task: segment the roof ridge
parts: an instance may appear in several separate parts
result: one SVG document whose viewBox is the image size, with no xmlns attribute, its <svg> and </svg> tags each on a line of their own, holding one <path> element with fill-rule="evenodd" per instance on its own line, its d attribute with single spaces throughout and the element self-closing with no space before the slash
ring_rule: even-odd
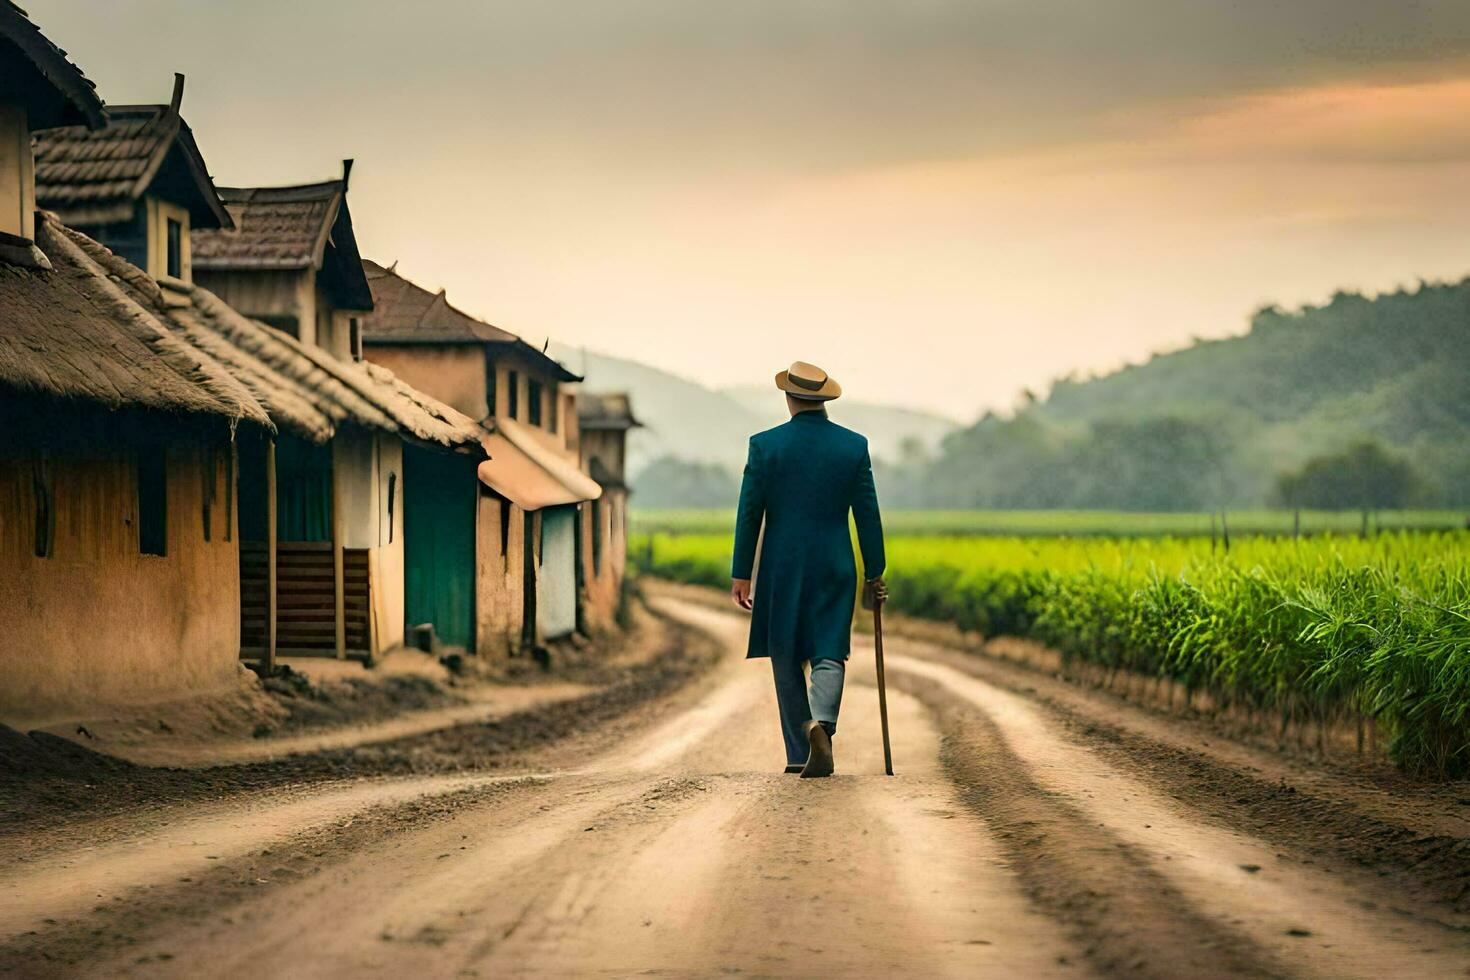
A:
<svg viewBox="0 0 1470 980">
<path fill-rule="evenodd" d="M 95 129 L 105 126 L 104 103 L 96 90 L 96 86 L 68 56 L 66 52 L 49 39 L 30 18 L 28 13 L 12 0 L 5 0 L 0 5 L 0 35 L 10 40 L 30 61 L 34 69 L 50 82 L 53 88 L 81 119 L 83 125 Z M 52 122 L 67 124 L 71 122 L 60 112 Z"/>
</svg>

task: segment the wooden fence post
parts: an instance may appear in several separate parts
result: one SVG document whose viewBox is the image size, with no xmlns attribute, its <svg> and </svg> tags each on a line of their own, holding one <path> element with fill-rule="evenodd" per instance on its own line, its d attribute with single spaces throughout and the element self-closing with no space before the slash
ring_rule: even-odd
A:
<svg viewBox="0 0 1470 980">
<path fill-rule="evenodd" d="M 274 674 L 277 648 L 278 620 L 277 577 L 278 534 L 276 452 L 274 438 L 267 438 L 265 446 L 265 461 L 267 512 L 267 632 L 264 663 L 266 677 Z"/>
<path fill-rule="evenodd" d="M 345 659 L 345 585 L 343 543 L 343 525 L 341 501 L 341 480 L 336 441 L 332 445 L 331 474 L 331 502 L 332 512 L 331 521 L 332 555 L 334 583 L 334 626 L 335 654 L 338 659 Z"/>
</svg>

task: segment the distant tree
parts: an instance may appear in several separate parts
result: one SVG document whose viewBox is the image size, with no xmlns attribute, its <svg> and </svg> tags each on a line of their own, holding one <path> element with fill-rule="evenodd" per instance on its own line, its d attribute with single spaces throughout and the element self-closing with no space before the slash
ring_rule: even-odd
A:
<svg viewBox="0 0 1470 980">
<path fill-rule="evenodd" d="M 1298 472 L 1282 474 L 1277 480 L 1278 500 L 1286 506 L 1336 510 L 1357 509 L 1364 510 L 1405 507 L 1411 502 L 1423 484 L 1411 464 L 1390 452 L 1377 442 L 1365 440 L 1355 444 L 1342 453 L 1317 457 L 1309 461 Z"/>
<path fill-rule="evenodd" d="M 916 436 L 910 435 L 902 439 L 898 448 L 898 464 L 903 467 L 917 470 L 927 465 L 930 460 L 930 455 L 923 441 Z"/>
<path fill-rule="evenodd" d="M 1130 420 L 1104 420 L 1093 425 L 1087 435 L 1073 444 L 1067 465 L 1074 475 L 1073 505 L 1131 510 L 1186 510 L 1214 508 L 1227 498 L 1235 444 L 1229 427 L 1215 420 L 1199 420 L 1165 416 Z"/>
<path fill-rule="evenodd" d="M 687 460 L 667 454 L 649 464 L 633 479 L 632 488 L 636 505 L 645 508 L 727 508 L 735 506 L 740 491 L 737 476 L 719 464 Z"/>
</svg>

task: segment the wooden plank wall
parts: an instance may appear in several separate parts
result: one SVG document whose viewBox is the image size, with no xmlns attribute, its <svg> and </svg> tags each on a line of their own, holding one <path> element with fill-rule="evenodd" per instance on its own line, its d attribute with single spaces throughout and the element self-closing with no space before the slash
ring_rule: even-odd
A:
<svg viewBox="0 0 1470 980">
<path fill-rule="evenodd" d="M 282 655 L 336 655 L 335 592 L 332 545 L 328 542 L 281 542 L 278 546 L 277 570 L 278 630 L 278 653 Z M 343 549 L 344 594 L 343 598 L 345 643 L 347 652 L 365 654 L 370 650 L 371 588 L 368 549 Z M 242 542 L 242 655 L 255 657 L 263 647 L 267 620 L 266 547 L 265 542 Z"/>
</svg>

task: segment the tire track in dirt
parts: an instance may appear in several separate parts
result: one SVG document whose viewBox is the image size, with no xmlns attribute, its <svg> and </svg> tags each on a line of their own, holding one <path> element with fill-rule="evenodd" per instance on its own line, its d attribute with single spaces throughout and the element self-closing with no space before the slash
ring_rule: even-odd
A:
<svg viewBox="0 0 1470 980">
<path fill-rule="evenodd" d="M 191 977 L 203 974 L 293 977 L 456 975 L 626 975 L 647 971 L 688 977 L 733 971 L 761 975 L 845 971 L 861 975 L 1069 977 L 1082 973 L 1082 960 L 1051 920 L 1032 909 L 985 827 L 959 803 L 938 759 L 939 736 L 919 702 L 897 693 L 891 705 L 909 765 L 897 779 L 882 777 L 874 691 L 854 682 L 838 738 L 839 776 L 810 782 L 779 773 L 782 755 L 766 667 L 735 661 L 718 670 L 700 699 L 687 701 L 657 726 L 547 780 L 464 794 L 461 806 L 427 820 L 412 819 L 419 800 L 348 829 L 354 853 L 303 863 L 304 849 L 321 846 L 321 837 L 230 867 L 239 878 L 268 862 L 280 864 L 279 879 L 255 889 L 237 880 L 229 903 L 205 889 L 193 896 L 199 907 L 183 910 L 140 900 L 143 927 L 100 946 L 83 933 L 118 926 L 125 915 L 89 917 L 74 924 L 70 964 L 46 975 Z M 42 936 L 32 953 L 59 951 Z"/>
<path fill-rule="evenodd" d="M 1234 743 L 1202 724 L 1162 715 L 1116 697 L 1020 666 L 925 643 L 899 639 L 893 648 L 944 664 L 1044 706 L 1069 737 L 1136 774 L 1159 792 L 1184 802 L 1217 826 L 1241 830 L 1361 879 L 1359 885 L 1380 895 L 1383 904 L 1414 910 L 1413 915 L 1441 919 L 1449 928 L 1470 929 L 1470 800 L 1463 786 L 1425 786 L 1380 772 L 1342 771 Z"/>
<path fill-rule="evenodd" d="M 684 688 L 711 669 L 723 651 L 700 633 L 664 619 L 646 639 L 660 651 L 600 690 L 484 722 L 452 725 L 406 737 L 318 751 L 269 761 L 198 769 L 151 768 L 97 753 L 79 744 L 42 732 L 25 735 L 0 725 L 0 845 L 37 849 L 54 847 L 62 821 L 96 825 L 115 813 L 126 824 L 136 817 L 169 805 L 189 806 L 233 796 L 330 785 L 365 777 L 457 775 L 520 764 L 548 745 L 575 741 L 593 727 L 617 733 L 628 715 Z M 93 842 L 81 833 L 67 843 L 85 846 Z"/>
<path fill-rule="evenodd" d="M 1194 976 L 1274 977 L 1288 973 L 1245 937 L 1197 912 L 1180 892 L 1150 866 L 1145 857 L 1075 809 L 1062 798 L 1041 788 L 1030 776 L 1026 764 L 1007 745 L 997 725 L 981 711 L 938 681 L 912 678 L 894 670 L 903 687 L 937 710 L 945 736 L 942 759 L 959 788 L 959 797 L 994 829 L 1033 901 L 1057 921 L 1067 924 L 1089 961 L 1102 973 L 1161 978 Z"/>
<path fill-rule="evenodd" d="M 989 754 L 1027 775 L 1032 800 L 1046 797 L 1075 814 L 1069 824 L 1079 833 L 1089 826 L 1143 871 L 1165 883 L 1170 905 L 1189 910 L 1178 924 L 1177 940 L 1187 941 L 1190 919 L 1203 921 L 1224 950 L 1248 951 L 1235 937 L 1244 937 L 1261 952 L 1249 955 L 1242 966 L 1326 977 L 1379 976 L 1411 972 L 1419 976 L 1464 976 L 1470 963 L 1462 936 L 1439 927 L 1375 910 L 1372 900 L 1328 876 L 1288 860 L 1263 842 L 1204 823 L 1099 757 L 1058 734 L 1028 701 L 944 665 L 894 656 L 894 676 L 952 713 L 952 763 L 961 779 L 984 799 L 984 778 L 994 767 L 971 768 L 970 751 Z M 1051 844 L 1052 829 L 1046 837 L 1017 835 L 1018 853 L 1045 851 Z M 1084 880 L 1108 880 L 1084 870 Z"/>
<path fill-rule="evenodd" d="M 64 777 L 96 797 L 109 791 L 108 775 L 125 774 L 127 809 L 58 826 L 43 804 L 31 819 L 43 827 L 2 837 L 10 859 L 0 863 L 0 938 L 0 975 L 26 975 L 40 964 L 75 962 L 118 945 L 136 944 L 155 923 L 259 893 L 345 856 L 363 839 L 348 828 L 386 828 L 389 834 L 406 823 L 431 822 L 532 783 L 574 774 L 575 770 L 537 771 L 525 767 L 550 760 L 556 749 L 590 759 L 613 743 L 647 734 L 646 706 L 678 707 L 689 701 L 688 681 L 710 671 L 725 651 L 704 635 L 672 622 L 656 637 L 663 651 L 622 681 L 591 695 L 488 725 L 459 726 L 394 743 L 295 758 L 268 767 L 256 765 L 208 771 L 152 770 L 104 757 L 90 766 L 85 749 L 65 742 L 65 751 L 84 763 Z M 369 771 L 418 767 L 452 774 L 404 778 L 346 779 L 356 759 Z M 333 780 L 293 779 L 297 773 L 337 772 Z M 137 800 L 153 797 L 168 802 L 138 809 Z M 287 857 L 298 864 L 277 875 Z M 228 789 L 259 785 L 246 793 Z M 519 764 L 519 771 L 495 772 Z M 493 773 L 474 774 L 479 765 Z"/>
</svg>

